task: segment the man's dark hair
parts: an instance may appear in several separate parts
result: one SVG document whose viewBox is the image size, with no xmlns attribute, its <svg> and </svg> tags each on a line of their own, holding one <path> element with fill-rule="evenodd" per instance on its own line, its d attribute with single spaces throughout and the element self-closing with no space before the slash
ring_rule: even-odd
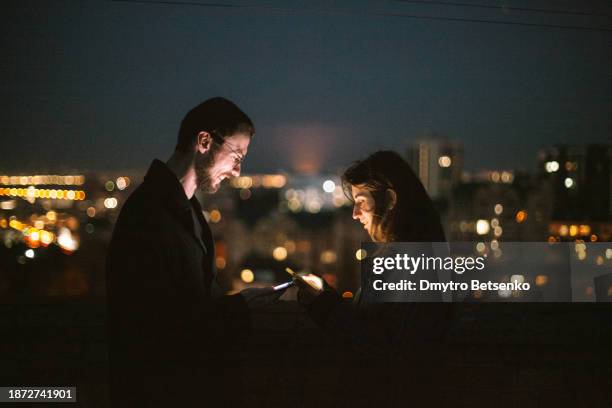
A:
<svg viewBox="0 0 612 408">
<path fill-rule="evenodd" d="M 223 138 L 239 133 L 249 135 L 251 138 L 255 132 L 254 125 L 248 116 L 232 102 L 222 97 L 214 97 L 203 102 L 189 111 L 183 119 L 180 126 L 176 148 L 177 151 L 188 152 L 192 150 L 196 142 L 196 138 L 199 132 L 205 131 L 210 133 L 215 132 Z"/>
</svg>

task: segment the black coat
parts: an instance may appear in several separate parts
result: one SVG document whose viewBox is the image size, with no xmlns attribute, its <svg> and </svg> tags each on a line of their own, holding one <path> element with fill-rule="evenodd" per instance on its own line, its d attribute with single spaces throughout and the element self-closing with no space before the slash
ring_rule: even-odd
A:
<svg viewBox="0 0 612 408">
<path fill-rule="evenodd" d="M 131 194 L 122 209 L 115 227 L 107 259 L 107 298 L 109 323 L 111 406 L 187 406 L 218 401 L 227 401 L 239 395 L 239 379 L 227 374 L 237 365 L 232 360 L 231 346 L 249 327 L 248 309 L 242 295 L 224 296 L 217 283 L 214 265 L 214 244 L 210 229 L 202 215 L 202 210 L 196 197 L 188 200 L 179 181 L 163 162 L 154 160 L 142 184 Z"/>
</svg>

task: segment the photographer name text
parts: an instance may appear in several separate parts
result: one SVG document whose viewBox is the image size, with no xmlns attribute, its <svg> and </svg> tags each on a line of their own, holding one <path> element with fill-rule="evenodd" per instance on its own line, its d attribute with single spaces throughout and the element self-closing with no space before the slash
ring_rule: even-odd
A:
<svg viewBox="0 0 612 408">
<path fill-rule="evenodd" d="M 424 279 L 417 282 L 408 280 L 401 280 L 397 282 L 385 282 L 382 280 L 375 280 L 373 283 L 374 290 L 379 291 L 437 291 L 441 292 L 464 291 L 470 290 L 474 291 L 478 290 L 483 291 L 528 291 L 531 287 L 529 283 L 525 282 L 500 282 L 471 280 L 469 284 L 466 282 L 444 282 L 446 283 L 432 282 Z"/>
</svg>

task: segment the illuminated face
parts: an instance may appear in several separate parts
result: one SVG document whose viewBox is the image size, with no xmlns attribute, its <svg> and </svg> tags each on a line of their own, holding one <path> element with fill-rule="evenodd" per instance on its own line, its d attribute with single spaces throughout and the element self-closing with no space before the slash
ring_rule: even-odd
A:
<svg viewBox="0 0 612 408">
<path fill-rule="evenodd" d="M 365 189 L 363 185 L 358 185 L 356 186 L 351 186 L 351 191 L 354 202 L 353 214 L 352 215 L 354 219 L 359 221 L 372 238 L 372 224 L 374 216 L 375 202 L 369 190 Z"/>
<path fill-rule="evenodd" d="M 198 187 L 203 191 L 210 193 L 215 193 L 219 189 L 221 182 L 225 179 L 232 177 L 238 177 L 240 174 L 242 161 L 246 155 L 251 138 L 245 134 L 236 134 L 231 136 L 225 137 L 224 143 L 220 145 L 212 141 L 210 149 L 204 153 L 198 153 L 195 160 L 196 174 Z"/>
</svg>

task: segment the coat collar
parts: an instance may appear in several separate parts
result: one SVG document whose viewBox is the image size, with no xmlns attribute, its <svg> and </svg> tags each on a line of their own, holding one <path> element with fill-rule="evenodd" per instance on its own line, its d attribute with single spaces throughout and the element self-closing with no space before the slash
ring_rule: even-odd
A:
<svg viewBox="0 0 612 408">
<path fill-rule="evenodd" d="M 182 186 L 174 173 L 170 170 L 166 164 L 157 159 L 154 159 L 144 179 L 149 191 L 161 199 L 168 208 L 176 210 L 189 210 L 191 205 Z"/>
<path fill-rule="evenodd" d="M 181 222 L 190 232 L 205 252 L 208 253 L 211 249 L 214 254 L 214 244 L 209 227 L 202 215 L 202 209 L 198 200 L 194 195 L 189 201 L 182 186 L 174 173 L 170 170 L 166 164 L 157 159 L 154 159 L 144 179 L 147 189 L 153 196 L 157 198 L 174 214 L 179 218 Z M 197 236 L 195 230 L 191 213 L 192 208 L 202 228 L 204 237 Z M 202 242 L 203 237 L 206 242 Z"/>
</svg>

